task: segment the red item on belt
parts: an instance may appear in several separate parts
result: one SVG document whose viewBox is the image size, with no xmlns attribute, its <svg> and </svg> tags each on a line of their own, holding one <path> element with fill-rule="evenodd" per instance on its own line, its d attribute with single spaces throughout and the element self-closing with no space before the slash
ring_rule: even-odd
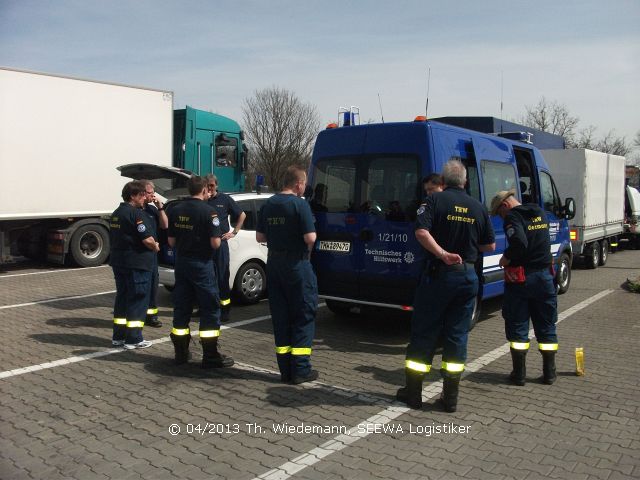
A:
<svg viewBox="0 0 640 480">
<path fill-rule="evenodd" d="M 525 271 L 523 266 L 506 266 L 504 269 L 504 281 L 507 283 L 520 284 L 525 283 L 526 278 Z"/>
</svg>

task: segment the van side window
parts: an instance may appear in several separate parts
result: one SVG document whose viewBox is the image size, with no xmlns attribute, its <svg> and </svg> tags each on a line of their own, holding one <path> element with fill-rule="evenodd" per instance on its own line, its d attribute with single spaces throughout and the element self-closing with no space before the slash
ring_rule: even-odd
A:
<svg viewBox="0 0 640 480">
<path fill-rule="evenodd" d="M 489 210 L 491 201 L 497 192 L 505 190 L 515 189 L 516 183 L 516 173 L 513 166 L 507 163 L 502 163 L 486 160 L 481 161 L 482 174 L 485 197 L 484 201 L 487 208 Z"/>
<path fill-rule="evenodd" d="M 550 175 L 546 172 L 540 171 L 540 175 L 541 191 L 544 208 L 544 210 L 556 214 L 560 211 L 561 204 L 560 199 L 552 179 Z"/>
</svg>

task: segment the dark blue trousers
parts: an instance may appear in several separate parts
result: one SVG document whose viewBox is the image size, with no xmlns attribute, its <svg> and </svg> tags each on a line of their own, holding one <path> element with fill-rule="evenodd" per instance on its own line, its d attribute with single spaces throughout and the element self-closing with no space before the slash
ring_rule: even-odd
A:
<svg viewBox="0 0 640 480">
<path fill-rule="evenodd" d="M 157 254 L 154 258 L 154 263 L 151 274 L 150 291 L 149 304 L 147 312 L 148 315 L 153 316 L 158 315 L 157 295 L 159 283 L 158 260 Z"/>
<path fill-rule="evenodd" d="M 522 284 L 513 284 L 505 283 L 505 288 L 502 312 L 505 322 L 506 337 L 508 341 L 513 342 L 525 343 L 529 342 L 529 319 L 531 319 L 537 341 L 542 344 L 557 344 L 556 328 L 557 318 L 557 297 L 556 290 L 551 273 L 547 269 L 538 271 L 526 273 L 526 281 Z"/>
<path fill-rule="evenodd" d="M 124 340 L 128 344 L 135 344 L 143 340 L 142 331 L 149 301 L 151 278 L 152 272 L 143 270 L 112 266 L 116 285 L 116 297 L 114 303 L 114 315 L 113 340 Z"/>
<path fill-rule="evenodd" d="M 217 280 L 215 275 L 213 261 L 187 257 L 176 255 L 175 268 L 175 286 L 172 297 L 174 306 L 173 327 L 177 329 L 187 329 L 189 324 L 194 303 L 197 303 L 200 314 L 200 323 L 199 327 L 201 332 L 220 329 L 220 309 L 218 293 Z"/>
<path fill-rule="evenodd" d="M 222 240 L 219 248 L 214 251 L 214 261 L 216 269 L 217 281 L 220 301 L 225 305 L 230 303 L 231 292 L 229 284 L 230 278 L 229 266 L 230 256 L 228 243 L 226 240 Z"/>
<path fill-rule="evenodd" d="M 406 357 L 407 361 L 429 366 L 425 371 L 430 369 L 439 338 L 443 339 L 442 363 L 464 364 L 467 356 L 467 341 L 474 304 L 478 291 L 478 279 L 472 265 L 463 271 L 447 271 L 431 276 L 426 272 L 423 274 L 416 292 L 413 306 L 414 310 L 411 323 L 411 335 Z"/>
<path fill-rule="evenodd" d="M 315 321 L 318 299 L 317 280 L 309 260 L 292 257 L 283 256 L 274 258 L 269 257 L 267 264 L 267 288 L 273 325 L 278 365 L 283 379 L 299 376 L 307 376 L 311 369 L 310 355 L 315 331 Z"/>
</svg>

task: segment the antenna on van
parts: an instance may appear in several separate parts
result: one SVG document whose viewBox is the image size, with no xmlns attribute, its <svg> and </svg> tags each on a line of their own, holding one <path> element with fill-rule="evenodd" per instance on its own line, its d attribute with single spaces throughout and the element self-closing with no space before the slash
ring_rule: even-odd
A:
<svg viewBox="0 0 640 480">
<path fill-rule="evenodd" d="M 428 108 L 429 100 L 430 80 L 430 66 L 428 69 L 427 89 L 426 101 L 425 110 L 425 115 L 428 120 Z"/>
<path fill-rule="evenodd" d="M 504 82 L 503 80 L 504 72 L 502 69 L 501 74 L 501 86 L 500 107 L 500 132 L 502 135 L 503 131 L 503 88 Z"/>
<path fill-rule="evenodd" d="M 380 110 L 382 123 L 384 123 L 384 119 L 382 107 L 380 98 L 380 94 L 378 93 L 379 106 Z"/>
</svg>

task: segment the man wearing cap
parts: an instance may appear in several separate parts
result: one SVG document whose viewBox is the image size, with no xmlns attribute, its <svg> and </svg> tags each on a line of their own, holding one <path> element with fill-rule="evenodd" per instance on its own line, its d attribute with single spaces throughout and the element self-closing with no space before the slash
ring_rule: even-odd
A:
<svg viewBox="0 0 640 480">
<path fill-rule="evenodd" d="M 427 252 L 429 268 L 422 275 L 414 300 L 410 342 L 407 349 L 405 366 L 406 386 L 398 390 L 397 399 L 416 409 L 422 408 L 422 384 L 425 374 L 429 373 L 439 338 L 443 338 L 443 348 L 441 372 L 443 379 L 443 392 L 440 400 L 446 412 L 455 412 L 457 407 L 458 389 L 467 353 L 467 338 L 479 285 L 475 264 L 479 257 L 479 252 L 489 252 L 495 250 L 495 236 L 486 207 L 466 193 L 464 189 L 467 178 L 466 170 L 459 158 L 454 157 L 446 163 L 443 169 L 444 191 L 430 195 L 417 212 L 416 229 L 416 238 Z"/>
<path fill-rule="evenodd" d="M 513 368 L 509 378 L 511 383 L 521 386 L 525 385 L 526 371 L 526 355 L 530 345 L 528 335 L 530 318 L 532 323 L 540 352 L 543 358 L 543 383 L 551 385 L 556 380 L 555 356 L 558 346 L 556 330 L 557 314 L 557 295 L 554 280 L 548 222 L 544 211 L 536 204 L 521 204 L 515 196 L 515 190 L 497 192 L 491 203 L 491 215 L 500 215 L 504 222 L 504 231 L 509 244 L 500 260 L 499 265 L 505 269 L 505 287 L 502 312 L 505 322 L 506 337 L 510 344 Z"/>
</svg>

